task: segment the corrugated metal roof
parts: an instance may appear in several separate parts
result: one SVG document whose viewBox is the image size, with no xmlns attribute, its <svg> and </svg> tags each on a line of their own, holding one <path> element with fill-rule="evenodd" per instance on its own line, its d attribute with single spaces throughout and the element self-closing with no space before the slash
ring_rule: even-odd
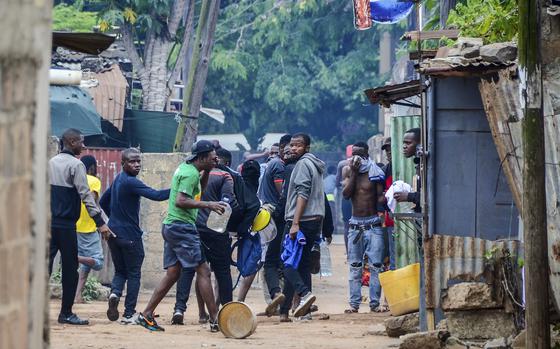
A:
<svg viewBox="0 0 560 349">
<path fill-rule="evenodd" d="M 433 309 L 441 307 L 441 291 L 447 289 L 452 283 L 473 281 L 488 282 L 484 277 L 485 267 L 485 256 L 491 255 L 494 250 L 507 248 L 515 262 L 523 254 L 521 241 L 515 240 L 503 240 L 493 241 L 476 238 L 441 235 L 435 235 L 424 243 L 424 247 L 426 298 L 426 308 Z"/>
<path fill-rule="evenodd" d="M 396 116 L 391 118 L 392 159 L 392 169 L 393 181 L 401 180 L 413 186 L 415 173 L 415 166 L 412 159 L 405 158 L 402 152 L 402 143 L 405 131 L 416 127 L 420 127 L 421 123 L 421 116 Z M 396 235 L 395 239 L 396 247 L 396 263 L 399 268 L 419 261 L 416 237 L 416 231 L 412 229 L 411 224 L 402 222 L 395 220 L 395 229 Z M 402 204 L 398 204 L 396 213 L 407 212 L 403 208 Z"/>
<path fill-rule="evenodd" d="M 504 171 L 518 208 L 523 208 L 520 204 L 523 189 L 522 172 L 523 166 L 522 162 L 523 156 L 521 120 L 523 116 L 519 98 L 519 78 L 516 68 L 513 67 L 502 71 L 488 79 L 482 79 L 479 86 L 483 102 L 500 159 L 504 162 Z M 548 249 L 550 276 L 550 283 L 557 308 L 560 303 L 560 172 L 560 148 L 558 144 L 560 137 L 560 113 L 555 114 L 552 95 L 555 89 L 548 86 L 549 82 L 545 80 L 543 89 L 544 105 L 546 186 Z"/>
<path fill-rule="evenodd" d="M 482 75 L 492 73 L 515 64 L 515 62 L 490 62 L 482 60 L 480 57 L 474 58 L 467 58 L 460 56 L 451 56 L 453 57 L 436 58 L 423 61 L 419 66 L 418 71 L 423 74 L 433 76 L 462 76 L 467 75 L 471 76 L 476 75 Z"/>
<path fill-rule="evenodd" d="M 219 140 L 220 146 L 227 150 L 232 151 L 247 151 L 251 149 L 250 145 L 247 140 L 244 134 L 240 133 L 234 134 L 213 134 L 197 135 L 197 140 L 208 140 L 210 141 L 215 140 Z M 244 149 L 240 148 L 243 147 Z"/>
<path fill-rule="evenodd" d="M 106 120 L 110 122 L 121 131 L 123 126 L 123 119 L 125 107 L 126 95 L 128 84 L 120 69 L 118 64 L 113 64 L 110 69 L 97 74 L 93 74 L 93 78 L 100 83 L 96 86 L 87 89 L 93 98 L 93 101 L 99 114 Z"/>
<path fill-rule="evenodd" d="M 420 85 L 419 80 L 412 80 L 404 83 L 389 85 L 368 89 L 364 91 L 371 104 L 378 104 L 378 103 L 387 108 L 393 103 L 397 104 L 398 101 L 414 96 L 420 95 L 428 87 L 425 85 Z"/>
<path fill-rule="evenodd" d="M 286 133 L 266 133 L 262 138 L 261 143 L 260 141 L 259 148 L 262 149 L 270 149 L 273 143 L 277 143 L 281 140 L 279 139 Z"/>
</svg>

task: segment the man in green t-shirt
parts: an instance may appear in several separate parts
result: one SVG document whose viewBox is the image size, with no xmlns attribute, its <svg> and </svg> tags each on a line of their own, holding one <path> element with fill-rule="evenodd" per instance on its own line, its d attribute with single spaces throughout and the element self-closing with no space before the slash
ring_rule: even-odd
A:
<svg viewBox="0 0 560 349">
<path fill-rule="evenodd" d="M 165 241 L 164 246 L 164 267 L 167 271 L 154 292 L 144 311 L 138 315 L 138 323 L 149 330 L 156 331 L 163 331 L 164 329 L 158 325 L 153 316 L 154 310 L 169 290 L 178 280 L 182 271 L 188 273 L 188 288 L 189 292 L 196 271 L 197 277 L 197 283 L 210 314 L 210 329 L 214 332 L 218 331 L 217 318 L 217 311 L 210 278 L 210 269 L 203 256 L 199 236 L 195 224 L 199 208 L 209 209 L 222 215 L 225 209 L 225 204 L 217 202 L 200 201 L 200 196 L 208 181 L 210 170 L 216 166 L 218 158 L 211 142 L 202 140 L 193 145 L 192 154 L 178 167 L 173 176 L 169 201 L 168 215 L 163 222 L 162 234 Z"/>
</svg>

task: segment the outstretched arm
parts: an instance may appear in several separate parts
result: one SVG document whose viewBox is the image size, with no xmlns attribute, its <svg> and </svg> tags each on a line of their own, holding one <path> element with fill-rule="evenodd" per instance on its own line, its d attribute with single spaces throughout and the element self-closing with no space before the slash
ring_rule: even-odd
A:
<svg viewBox="0 0 560 349">
<path fill-rule="evenodd" d="M 131 191 L 143 197 L 156 201 L 163 201 L 169 199 L 170 189 L 160 190 L 156 190 L 148 186 L 138 179 L 133 177 L 128 180 L 128 185 Z"/>
</svg>

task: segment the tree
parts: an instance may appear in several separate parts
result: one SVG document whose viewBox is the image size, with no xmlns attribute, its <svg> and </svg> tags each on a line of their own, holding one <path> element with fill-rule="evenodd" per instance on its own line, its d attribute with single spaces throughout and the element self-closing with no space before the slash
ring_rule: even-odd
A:
<svg viewBox="0 0 560 349">
<path fill-rule="evenodd" d="M 376 25 L 370 31 L 355 31 L 352 22 L 352 3 L 339 1 L 308 1 L 243 0 L 223 6 L 216 32 L 216 41 L 207 83 L 204 104 L 221 109 L 226 113 L 226 125 L 220 125 L 208 119 L 200 119 L 200 129 L 206 132 L 244 132 L 253 146 L 265 132 L 305 131 L 322 140 L 336 144 L 352 142 L 358 139 L 366 139 L 377 132 L 376 122 L 377 108 L 371 106 L 364 97 L 363 90 L 382 83 L 388 77 L 377 75 L 378 56 L 377 51 L 379 34 L 385 30 L 402 30 L 397 26 Z"/>
<path fill-rule="evenodd" d="M 75 6 L 62 3 L 53 8 L 53 30 L 61 31 L 84 32 L 91 32 L 97 23 L 97 14 L 94 12 L 90 12 L 82 11 Z"/>
<path fill-rule="evenodd" d="M 177 129 L 176 138 L 174 145 L 174 151 L 180 151 L 187 152 L 191 150 L 192 145 L 196 140 L 198 129 L 198 118 L 202 101 L 204 87 L 205 87 L 209 64 L 210 56 L 212 50 L 214 33 L 220 4 L 220 0 L 204 1 L 201 8 L 194 49 L 191 56 L 189 70 L 184 92 L 183 105 L 183 117 Z M 184 43 L 182 47 L 187 47 Z"/>
<path fill-rule="evenodd" d="M 485 43 L 490 43 L 510 41 L 516 37 L 518 31 L 519 17 L 519 8 L 516 0 L 467 0 L 463 3 L 458 3 L 455 9 L 450 11 L 447 21 L 448 27 L 454 27 L 460 30 L 460 36 L 477 37 L 483 38 Z"/>
<path fill-rule="evenodd" d="M 187 47 L 193 32 L 195 0 L 99 0 L 107 3 L 107 8 L 101 12 L 100 30 L 107 30 L 112 26 L 117 26 L 128 54 L 132 62 L 134 70 L 141 82 L 143 91 L 142 100 L 143 109 L 158 111 L 164 110 L 180 68 L 180 63 L 169 66 L 169 58 L 172 51 L 183 44 Z M 177 58 L 177 62 L 181 63 L 184 58 L 184 55 Z M 183 18 L 187 18 L 183 26 Z M 180 50 L 185 54 L 187 50 Z"/>
</svg>

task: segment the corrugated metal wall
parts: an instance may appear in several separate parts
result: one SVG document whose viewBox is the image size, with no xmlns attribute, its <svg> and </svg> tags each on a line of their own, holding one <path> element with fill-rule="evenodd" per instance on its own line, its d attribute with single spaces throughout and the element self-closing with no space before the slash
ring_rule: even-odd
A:
<svg viewBox="0 0 560 349">
<path fill-rule="evenodd" d="M 97 159 L 98 176 L 102 183 L 102 192 L 109 188 L 115 178 L 122 170 L 121 161 L 121 153 L 122 149 L 114 148 L 97 148 L 89 147 L 84 151 L 82 152 L 81 156 L 88 155 L 92 155 Z M 104 267 L 99 271 L 93 271 L 92 273 L 102 284 L 107 285 L 111 283 L 114 273 L 114 267 L 107 243 L 103 239 L 102 244 L 104 256 Z"/>
<path fill-rule="evenodd" d="M 522 187 L 522 168 L 523 152 L 521 136 L 521 120 L 523 116 L 519 98 L 519 75 L 515 66 L 499 73 L 498 77 L 491 79 L 481 80 L 479 87 L 500 158 L 504 163 L 504 171 L 508 179 L 509 186 L 513 192 L 517 202 L 521 203 Z M 557 204 L 560 194 L 560 150 L 557 143 L 560 138 L 560 112 L 554 108 L 554 101 L 551 94 L 555 89 L 550 85 L 557 82 L 545 79 L 544 98 L 545 145 L 546 175 L 547 215 L 548 239 L 548 249 L 550 273 L 550 283 L 557 309 L 559 309 L 560 299 L 560 211 Z"/>
<path fill-rule="evenodd" d="M 491 256 L 493 251 L 506 248 L 510 251 L 513 261 L 517 262 L 519 257 L 523 256 L 522 243 L 516 240 L 507 240 L 491 241 L 477 238 L 441 235 L 435 235 L 425 242 L 424 251 L 425 255 L 426 291 L 426 306 L 430 309 L 440 308 L 442 290 L 446 289 L 451 285 L 460 282 L 489 282 L 484 277 L 486 261 L 485 257 Z"/>
<path fill-rule="evenodd" d="M 411 128 L 420 127 L 421 123 L 421 116 L 394 116 L 391 120 L 392 154 L 392 167 L 393 181 L 401 180 L 412 185 L 415 172 L 415 165 L 412 159 L 406 159 L 402 153 L 402 141 L 405 132 Z M 416 243 L 416 232 L 401 222 L 395 221 L 396 243 L 396 262 L 398 268 L 414 263 L 418 262 L 419 258 Z M 398 203 L 396 212 L 403 212 L 403 208 Z"/>
<path fill-rule="evenodd" d="M 98 176 L 102 183 L 102 191 L 104 191 L 110 186 L 117 174 L 121 172 L 122 169 L 121 164 L 121 153 L 122 149 L 114 148 L 95 148 L 89 147 L 84 151 L 82 152 L 81 156 L 88 155 L 93 155 L 97 161 Z"/>
</svg>

